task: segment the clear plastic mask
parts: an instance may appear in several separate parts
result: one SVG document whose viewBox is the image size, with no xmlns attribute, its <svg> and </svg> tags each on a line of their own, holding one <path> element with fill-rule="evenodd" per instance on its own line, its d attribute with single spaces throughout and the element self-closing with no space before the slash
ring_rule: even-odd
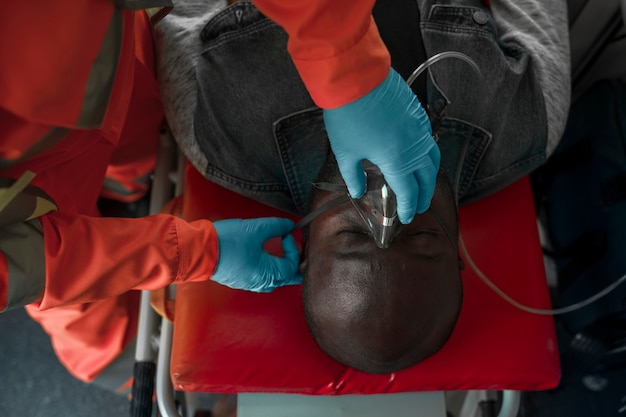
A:
<svg viewBox="0 0 626 417">
<path fill-rule="evenodd" d="M 313 185 L 323 190 L 339 194 L 337 198 L 331 200 L 307 215 L 295 227 L 301 228 L 313 221 L 319 215 L 335 207 L 349 202 L 353 205 L 374 239 L 378 248 L 388 248 L 401 229 L 402 225 L 397 216 L 396 195 L 386 182 L 380 170 L 374 165 L 364 160 L 364 170 L 366 177 L 366 189 L 364 195 L 357 199 L 352 198 L 344 184 L 318 183 Z"/>
<path fill-rule="evenodd" d="M 361 198 L 357 199 L 349 198 L 372 235 L 378 247 L 385 249 L 389 247 L 394 238 L 398 235 L 402 225 L 397 216 L 397 210 L 396 197 L 393 191 L 385 181 L 381 172 L 376 166 L 368 163 L 364 168 L 366 176 L 366 190 L 364 194 Z"/>
</svg>

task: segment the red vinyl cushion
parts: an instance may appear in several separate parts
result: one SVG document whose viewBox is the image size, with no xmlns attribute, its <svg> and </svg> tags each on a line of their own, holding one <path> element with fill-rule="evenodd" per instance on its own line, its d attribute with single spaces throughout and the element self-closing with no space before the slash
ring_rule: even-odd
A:
<svg viewBox="0 0 626 417">
<path fill-rule="evenodd" d="M 212 282 L 180 285 L 177 294 L 175 327 L 171 368 L 172 379 L 176 389 L 188 391 L 226 393 L 249 392 L 273 392 L 323 395 L 387 393 L 446 390 L 489 389 L 539 390 L 556 387 L 560 378 L 560 365 L 553 321 L 550 316 L 539 316 L 523 312 L 508 304 L 486 287 L 469 267 L 463 271 L 464 301 L 458 322 L 447 344 L 436 354 L 409 369 L 386 375 L 370 375 L 348 368 L 325 355 L 311 338 L 303 316 L 300 286 L 283 287 L 267 295 L 233 290 Z M 535 307 L 549 308 L 550 304 L 529 181 L 525 178 L 492 196 L 460 209 L 461 230 L 471 256 L 484 273 L 505 291 L 521 302 Z M 187 169 L 183 214 L 187 218 L 257 217 L 277 215 L 281 213 L 208 182 L 195 169 Z"/>
</svg>

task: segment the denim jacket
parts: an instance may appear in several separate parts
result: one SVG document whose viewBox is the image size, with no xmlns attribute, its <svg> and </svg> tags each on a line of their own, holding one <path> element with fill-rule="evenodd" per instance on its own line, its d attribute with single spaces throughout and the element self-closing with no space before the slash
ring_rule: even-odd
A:
<svg viewBox="0 0 626 417">
<path fill-rule="evenodd" d="M 330 150 L 324 127 L 321 110 L 314 105 L 299 77 L 286 49 L 287 36 L 281 28 L 261 14 L 251 3 L 238 2 L 216 14 L 202 30 L 202 54 L 197 67 L 196 77 L 199 84 L 194 120 L 195 137 L 207 161 L 203 174 L 212 181 L 246 196 L 293 214 L 305 215 L 312 185 Z M 527 52 L 518 45 L 501 43 L 491 13 L 479 0 L 427 0 L 420 3 L 422 37 L 428 57 L 443 51 L 460 51 L 477 63 L 482 75 L 476 74 L 466 62 L 447 58 L 431 66 L 427 73 L 427 108 L 442 155 L 442 165 L 457 188 L 460 204 L 467 203 L 497 191 L 525 175 L 542 164 L 546 158 L 547 122 L 543 95 L 533 68 L 535 64 Z"/>
</svg>

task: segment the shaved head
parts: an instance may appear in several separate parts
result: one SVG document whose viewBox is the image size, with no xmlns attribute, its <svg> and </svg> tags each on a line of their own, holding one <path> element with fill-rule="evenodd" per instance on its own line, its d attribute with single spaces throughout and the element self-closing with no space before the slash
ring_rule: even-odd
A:
<svg viewBox="0 0 626 417">
<path fill-rule="evenodd" d="M 313 337 L 320 348 L 330 356 L 343 364 L 362 371 L 376 374 L 394 372 L 412 366 L 437 352 L 447 341 L 456 323 L 462 302 L 463 291 L 460 273 L 462 266 L 456 247 L 458 224 L 454 196 L 446 176 L 441 174 L 432 204 L 441 216 L 434 216 L 428 212 L 417 216 L 410 225 L 405 226 L 387 250 L 379 248 L 350 203 L 332 209 L 315 219 L 308 230 L 304 261 L 303 298 L 306 319 Z M 313 209 L 334 197 L 320 190 L 314 198 Z M 445 229 L 452 231 L 453 243 Z M 440 224 L 439 219 L 447 223 L 445 227 Z"/>
</svg>

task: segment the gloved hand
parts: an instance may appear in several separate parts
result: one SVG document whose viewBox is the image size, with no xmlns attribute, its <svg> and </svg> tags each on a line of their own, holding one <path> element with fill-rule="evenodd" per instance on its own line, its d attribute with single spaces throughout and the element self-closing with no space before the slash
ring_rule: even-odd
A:
<svg viewBox="0 0 626 417">
<path fill-rule="evenodd" d="M 365 178 L 361 163 L 365 159 L 378 166 L 387 182 L 396 195 L 399 220 L 403 223 L 410 223 L 416 212 L 421 213 L 428 209 L 434 191 L 440 160 L 440 152 L 433 137 L 429 119 L 412 90 L 395 70 L 391 69 L 390 73 L 380 85 L 363 97 L 353 102 L 335 109 L 322 111 L 331 146 L 337 161 L 342 176 L 352 197 L 357 199 L 365 192 Z"/>
<path fill-rule="evenodd" d="M 256 219 L 228 219 L 214 222 L 219 242 L 219 261 L 211 280 L 235 289 L 242 289 L 255 292 L 269 292 L 281 286 L 301 283 L 302 278 L 299 272 L 299 252 L 294 239 L 289 233 L 293 230 L 294 224 L 291 220 L 280 218 L 258 218 Z M 269 239 L 282 236 L 283 257 L 272 256 L 264 250 L 263 245 Z"/>
</svg>

